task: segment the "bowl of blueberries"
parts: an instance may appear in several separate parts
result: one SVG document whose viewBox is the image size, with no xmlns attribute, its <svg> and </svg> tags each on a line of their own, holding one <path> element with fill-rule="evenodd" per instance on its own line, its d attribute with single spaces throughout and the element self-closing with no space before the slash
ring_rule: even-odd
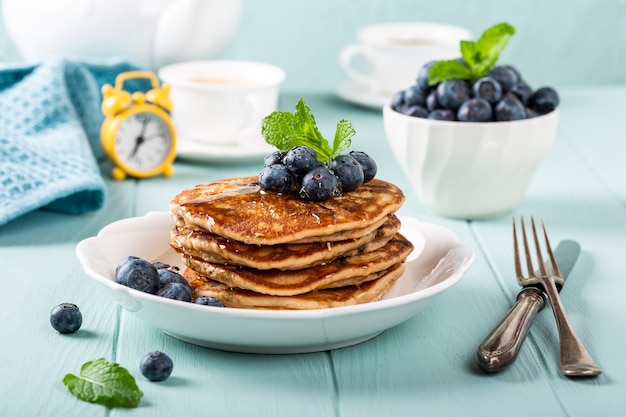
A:
<svg viewBox="0 0 626 417">
<path fill-rule="evenodd" d="M 483 219 L 501 216 L 515 207 L 522 199 L 536 169 L 549 151 L 556 137 L 559 117 L 559 95 L 553 87 L 532 88 L 523 78 L 519 70 L 511 65 L 496 65 L 497 57 L 514 31 L 512 27 L 504 23 L 488 29 L 477 42 L 461 41 L 462 59 L 429 62 L 419 69 L 415 84 L 396 93 L 392 99 L 382 110 L 386 137 L 395 156 L 407 175 L 420 202 L 434 213 L 447 217 L 463 219 Z"/>
</svg>

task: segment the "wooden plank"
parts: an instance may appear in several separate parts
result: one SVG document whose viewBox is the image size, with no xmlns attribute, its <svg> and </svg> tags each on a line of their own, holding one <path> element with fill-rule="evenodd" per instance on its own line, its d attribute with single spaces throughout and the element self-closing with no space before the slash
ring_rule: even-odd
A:
<svg viewBox="0 0 626 417">
<path fill-rule="evenodd" d="M 86 237 L 96 234 L 100 228 L 118 217 L 127 217 L 130 210 L 124 199 L 110 199 L 100 212 L 78 216 L 41 211 L 32 212 L 0 228 L 0 261 L 5 289 L 0 292 L 0 337 L 4 362 L 0 388 L 0 414 L 7 416 L 20 415 L 106 415 L 105 408 L 85 403 L 72 396 L 61 381 L 66 373 L 79 374 L 82 363 L 100 357 L 111 358 L 117 323 L 115 304 L 102 292 L 100 287 L 84 274 L 75 255 L 76 243 Z M 62 302 L 70 302 L 78 305 L 83 316 L 83 324 L 78 332 L 68 335 L 59 334 L 51 327 L 49 320 L 51 308 Z M 116 193 L 120 195 L 129 191 L 120 189 Z"/>
<path fill-rule="evenodd" d="M 328 355 L 324 352 L 298 355 L 260 355 L 225 352 L 199 347 L 176 340 L 151 327 L 129 314 L 123 313 L 117 359 L 137 370 L 142 356 L 153 350 L 160 350 L 170 355 L 174 363 L 174 371 L 168 380 L 158 383 L 150 382 L 140 375 L 137 380 L 145 394 L 141 408 L 133 411 L 133 415 L 156 417 L 183 414 L 214 413 L 231 416 L 290 416 L 298 409 L 298 415 L 308 416 L 333 415 L 334 399 L 334 389 Z"/>
<path fill-rule="evenodd" d="M 598 379 L 574 382 L 560 375 L 558 368 L 558 338 L 553 317 L 548 308 L 540 314 L 531 331 L 532 344 L 551 382 L 551 389 L 559 399 L 567 415 L 617 415 L 624 411 L 626 402 L 620 394 L 619 384 L 615 384 L 615 376 L 624 373 L 624 365 L 620 358 L 626 339 L 624 332 L 616 329 L 624 328 L 624 305 L 621 295 L 626 289 L 626 283 L 612 272 L 623 269 L 623 252 L 626 245 L 626 212 L 617 192 L 623 186 L 625 176 L 615 175 L 620 153 L 605 152 L 613 146 L 617 150 L 623 147 L 623 141 L 618 139 L 614 129 L 599 129 L 608 133 L 590 138 L 584 127 L 589 124 L 589 108 L 584 103 L 594 107 L 594 125 L 605 126 L 613 122 L 618 103 L 616 99 L 595 93 L 576 94 L 570 99 L 570 95 L 564 94 L 563 121 L 555 147 L 539 170 L 529 190 L 527 197 L 515 211 L 514 215 L 534 215 L 543 217 L 553 243 L 563 239 L 576 239 L 582 244 L 583 253 L 562 293 L 562 298 L 572 324 L 589 350 L 605 371 Z M 484 249 L 498 268 L 505 269 L 512 261 L 512 257 L 498 249 L 510 234 L 507 220 L 497 222 L 501 229 L 496 231 L 496 224 L 473 223 L 473 228 L 484 242 Z M 604 149 L 604 158 L 600 157 L 596 149 Z"/>
</svg>

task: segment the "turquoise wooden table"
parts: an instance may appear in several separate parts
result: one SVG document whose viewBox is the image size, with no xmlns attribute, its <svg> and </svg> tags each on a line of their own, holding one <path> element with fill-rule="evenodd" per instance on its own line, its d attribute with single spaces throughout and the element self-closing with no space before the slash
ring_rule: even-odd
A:
<svg viewBox="0 0 626 417">
<path fill-rule="evenodd" d="M 261 355 L 234 353 L 202 348 L 173 339 L 119 308 L 105 290 L 85 275 L 75 255 L 75 245 L 115 220 L 167 209 L 168 200 L 185 187 L 213 179 L 258 173 L 262 162 L 223 165 L 177 162 L 175 177 L 108 183 L 107 206 L 94 214 L 73 216 L 41 211 L 30 213 L 0 228 L 0 253 L 2 285 L 0 292 L 0 350 L 1 354 L 0 407 L 1 416 L 271 416 L 530 416 L 617 416 L 626 414 L 626 283 L 624 255 L 626 251 L 626 136 L 622 125 L 626 100 L 626 86 L 562 89 L 561 121 L 555 146 L 537 173 L 522 203 L 509 216 L 489 221 L 468 222 L 436 217 L 420 206 L 385 142 L 381 113 L 342 102 L 330 94 L 304 94 L 323 132 L 330 132 L 341 117 L 352 120 L 357 131 L 353 146 L 374 155 L 379 165 L 379 177 L 396 183 L 407 192 L 407 201 L 399 213 L 447 227 L 476 252 L 476 261 L 461 281 L 415 317 L 362 344 L 326 352 L 286 355 Z M 511 215 L 543 216 L 553 241 L 573 238 L 581 243 L 583 252 L 561 296 L 574 328 L 605 372 L 596 379 L 568 380 L 558 371 L 558 336 L 549 307 L 540 312 L 516 363 L 498 374 L 484 374 L 474 362 L 477 345 L 513 303 L 519 288 L 514 277 L 510 225 Z M 76 400 L 61 382 L 65 373 L 78 373 L 82 363 L 100 357 L 117 362 L 133 373 L 144 396 L 138 409 L 110 409 Z M 73 335 L 60 335 L 48 324 L 51 307 L 62 302 L 77 303 L 83 314 L 83 327 Z M 139 373 L 139 360 L 154 349 L 166 352 L 174 361 L 174 372 L 166 382 L 150 383 Z M 282 95 L 280 107 L 291 110 L 300 95 Z"/>
</svg>

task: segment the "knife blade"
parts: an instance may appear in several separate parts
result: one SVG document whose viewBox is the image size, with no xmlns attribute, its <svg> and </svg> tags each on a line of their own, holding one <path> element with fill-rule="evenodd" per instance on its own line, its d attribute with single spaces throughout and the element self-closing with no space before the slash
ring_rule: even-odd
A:
<svg viewBox="0 0 626 417">
<path fill-rule="evenodd" d="M 515 361 L 536 314 L 546 306 L 546 297 L 542 287 L 538 284 L 524 287 L 519 293 L 516 302 L 478 347 L 476 354 L 479 367 L 488 372 L 497 372 L 508 366 Z M 562 285 L 556 285 L 559 292 L 575 264 L 580 254 L 580 246 L 576 241 L 566 240 L 559 243 L 554 252 L 555 259 L 564 279 Z"/>
</svg>

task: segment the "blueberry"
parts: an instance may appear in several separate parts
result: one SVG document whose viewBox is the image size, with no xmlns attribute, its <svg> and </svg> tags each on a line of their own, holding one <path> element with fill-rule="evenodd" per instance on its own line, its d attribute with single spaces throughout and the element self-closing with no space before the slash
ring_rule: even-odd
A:
<svg viewBox="0 0 626 417">
<path fill-rule="evenodd" d="M 286 153 L 283 151 L 276 151 L 271 154 L 265 157 L 264 160 L 264 166 L 267 167 L 276 164 L 282 164 L 283 159 Z"/>
<path fill-rule="evenodd" d="M 419 70 L 417 78 L 417 84 L 423 89 L 428 89 L 429 87 L 428 79 L 429 75 L 430 68 L 438 61 L 434 60 L 434 61 L 427 62 L 427 63 L 423 65 L 421 69 Z"/>
<path fill-rule="evenodd" d="M 334 195 L 339 194 L 337 177 L 328 169 L 324 167 L 317 167 L 306 174 L 303 178 L 302 187 L 299 193 L 301 198 L 314 200 L 317 201 L 322 201 L 327 199 Z"/>
<path fill-rule="evenodd" d="M 523 81 L 519 81 L 511 87 L 510 92 L 516 95 L 525 106 L 527 106 L 530 98 L 533 94 L 533 89 L 529 86 Z"/>
<path fill-rule="evenodd" d="M 215 297 L 205 296 L 200 296 L 195 299 L 193 303 L 203 305 L 214 307 L 224 307 L 224 304 L 216 298 Z"/>
<path fill-rule="evenodd" d="M 293 174 L 286 166 L 274 164 L 263 168 L 258 177 L 260 187 L 264 190 L 279 193 L 287 193 L 294 187 L 296 180 Z"/>
<path fill-rule="evenodd" d="M 124 266 L 134 260 L 142 259 L 136 256 L 128 256 L 124 258 L 118 263 L 118 264 L 115 272 L 117 276 L 119 270 Z"/>
<path fill-rule="evenodd" d="M 405 90 L 401 90 L 394 94 L 392 98 L 391 103 L 391 108 L 394 110 L 399 111 L 403 107 L 405 103 L 404 99 L 405 95 Z"/>
<path fill-rule="evenodd" d="M 472 90 L 474 97 L 483 99 L 487 101 L 492 104 L 496 103 L 501 99 L 502 93 L 502 88 L 500 84 L 494 79 L 490 77 L 482 77 L 475 82 L 472 86 Z"/>
<path fill-rule="evenodd" d="M 363 182 L 367 182 L 374 178 L 377 172 L 377 166 L 375 162 L 369 155 L 364 152 L 360 151 L 352 151 L 348 154 L 359 162 L 363 171 L 364 178 Z"/>
<path fill-rule="evenodd" d="M 303 175 L 315 168 L 321 166 L 321 165 L 314 150 L 305 146 L 296 146 L 287 152 L 283 159 L 283 163 L 289 170 L 297 175 Z"/>
<path fill-rule="evenodd" d="M 431 112 L 439 108 L 439 104 L 437 98 L 437 94 L 436 90 L 432 90 L 429 94 L 426 99 L 426 109 L 430 112 Z"/>
<path fill-rule="evenodd" d="M 459 121 L 470 122 L 486 122 L 492 120 L 493 111 L 491 106 L 487 100 L 480 98 L 472 98 L 463 103 L 460 107 L 457 113 L 457 117 Z"/>
<path fill-rule="evenodd" d="M 406 106 L 402 108 L 402 113 L 403 113 L 409 116 L 415 117 L 426 118 L 428 114 L 428 111 L 422 106 L 418 105 L 415 105 L 411 106 Z"/>
<path fill-rule="evenodd" d="M 50 315 L 50 323 L 54 329 L 61 333 L 67 334 L 76 332 L 82 326 L 82 315 L 77 306 L 71 303 L 62 303 L 52 308 Z"/>
<path fill-rule="evenodd" d="M 159 278 L 159 289 L 171 282 L 180 283 L 189 286 L 188 282 L 183 277 L 182 275 L 174 270 L 163 268 L 157 270 Z"/>
<path fill-rule="evenodd" d="M 501 85 L 503 92 L 508 92 L 512 87 L 515 84 L 521 79 L 519 72 L 513 67 L 509 65 L 502 65 L 496 66 L 488 73 L 488 76 L 494 79 Z"/>
<path fill-rule="evenodd" d="M 405 90 L 404 96 L 404 104 L 408 107 L 412 106 L 417 105 L 424 107 L 426 101 L 427 91 L 423 90 L 419 85 L 415 85 Z"/>
<path fill-rule="evenodd" d="M 540 116 L 540 114 L 534 110 L 528 107 L 526 107 L 526 112 L 527 118 L 531 118 Z"/>
<path fill-rule="evenodd" d="M 162 262 L 153 262 L 153 265 L 157 270 L 162 269 L 166 269 L 171 267 L 170 265 Z"/>
<path fill-rule="evenodd" d="M 156 293 L 158 289 L 159 278 L 157 270 L 150 262 L 136 257 L 127 257 L 122 260 L 116 269 L 115 279 L 117 283 L 124 285 L 137 290 L 152 294 Z"/>
<path fill-rule="evenodd" d="M 541 87 L 535 91 L 528 101 L 528 106 L 535 111 L 540 114 L 546 114 L 554 110 L 558 106 L 559 102 L 559 98 L 558 94 L 554 88 L 548 87 Z"/>
<path fill-rule="evenodd" d="M 456 110 L 460 107 L 462 103 L 470 98 L 470 89 L 465 81 L 456 79 L 444 81 L 437 86 L 437 99 L 440 106 L 447 109 Z"/>
<path fill-rule="evenodd" d="M 173 363 L 170 357 L 164 353 L 157 351 L 146 354 L 140 362 L 140 371 L 149 381 L 157 382 L 166 380 L 171 374 L 173 370 Z"/>
<path fill-rule="evenodd" d="M 447 109 L 436 109 L 432 111 L 428 114 L 428 119 L 437 120 L 454 121 L 456 117 L 455 113 L 453 110 Z"/>
<path fill-rule="evenodd" d="M 349 155 L 340 155 L 329 164 L 329 168 L 335 175 L 338 178 L 342 192 L 347 192 L 355 190 L 364 182 L 364 175 L 363 170 L 359 162 L 353 157 Z"/>
<path fill-rule="evenodd" d="M 185 284 L 178 282 L 170 282 L 160 288 L 156 294 L 158 296 L 166 298 L 171 299 L 188 302 L 192 301 L 192 293 L 189 284 L 185 283 Z"/>
<path fill-rule="evenodd" d="M 498 102 L 494 108 L 494 113 L 496 121 L 508 121 L 524 119 L 527 117 L 525 108 L 522 102 L 513 94 L 507 94 L 503 96 L 502 100 Z"/>
</svg>

